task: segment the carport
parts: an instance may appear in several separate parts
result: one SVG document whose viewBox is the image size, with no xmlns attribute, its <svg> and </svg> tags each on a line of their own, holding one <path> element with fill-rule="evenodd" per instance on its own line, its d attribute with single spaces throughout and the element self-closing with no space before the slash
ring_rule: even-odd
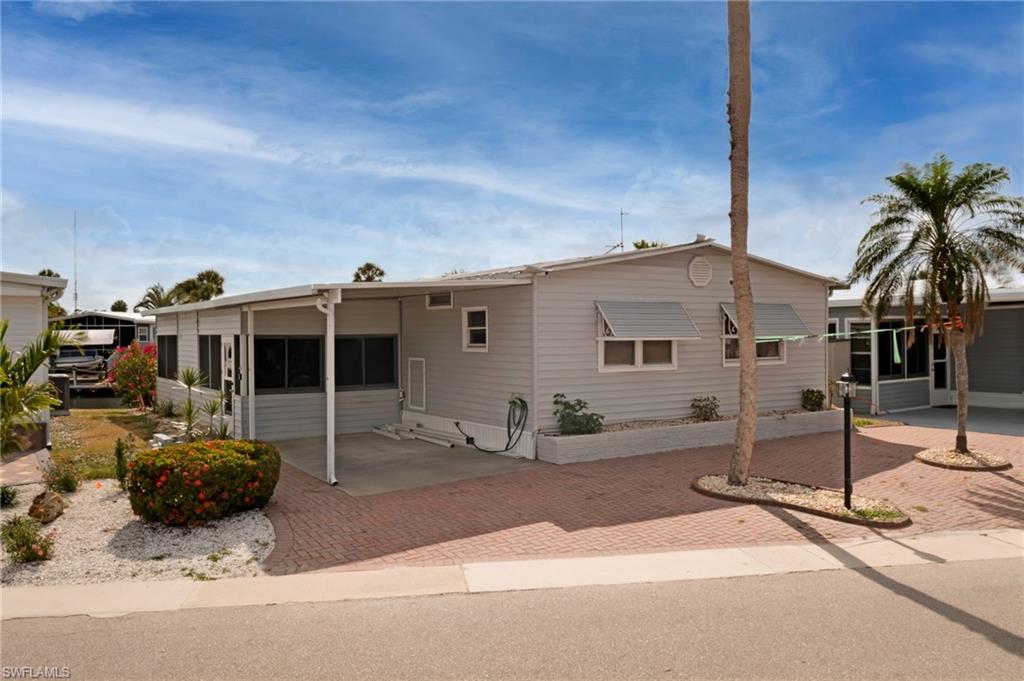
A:
<svg viewBox="0 0 1024 681">
<path fill-rule="evenodd" d="M 463 447 L 448 448 L 417 440 L 395 440 L 372 433 L 350 433 L 336 436 L 334 452 L 338 488 L 352 496 L 368 495 L 426 486 L 517 471 L 530 467 L 548 465 L 541 462 L 487 454 Z M 310 437 L 275 442 L 281 452 L 283 461 L 318 479 L 324 479 L 327 474 L 323 437 Z"/>
</svg>

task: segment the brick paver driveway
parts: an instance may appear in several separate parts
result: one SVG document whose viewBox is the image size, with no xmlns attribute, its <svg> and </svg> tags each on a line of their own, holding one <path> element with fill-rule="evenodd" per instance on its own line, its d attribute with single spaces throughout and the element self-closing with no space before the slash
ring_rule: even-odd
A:
<svg viewBox="0 0 1024 681">
<path fill-rule="evenodd" d="M 494 559 L 627 553 L 787 542 L 798 540 L 824 541 L 870 535 L 872 530 L 800 513 L 715 500 L 693 492 L 688 486 L 697 475 L 726 470 L 731 449 L 722 446 L 571 465 L 538 467 L 520 472 L 354 498 L 286 465 L 268 512 L 277 533 L 276 547 L 264 566 L 273 575 L 322 569 L 366 569 L 386 565 L 449 564 Z M 952 445 L 952 431 L 908 426 L 873 428 L 854 436 L 855 492 L 892 500 L 913 516 L 913 526 L 890 534 L 908 534 L 946 529 L 1024 527 L 1024 480 L 1021 476 L 1024 438 L 989 434 L 972 435 L 971 445 L 1010 458 L 1016 468 L 1003 473 L 965 473 L 935 468 L 913 461 L 913 453 L 929 446 Z M 832 433 L 758 443 L 751 471 L 755 474 L 836 487 L 842 487 L 842 433 Z"/>
</svg>

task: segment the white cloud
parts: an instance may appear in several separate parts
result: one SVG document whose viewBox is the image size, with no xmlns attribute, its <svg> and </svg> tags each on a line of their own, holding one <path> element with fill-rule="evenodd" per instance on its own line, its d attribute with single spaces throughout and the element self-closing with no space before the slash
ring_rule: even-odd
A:
<svg viewBox="0 0 1024 681">
<path fill-rule="evenodd" d="M 134 5 L 130 2 L 75 0 L 56 1 L 52 0 L 45 0 L 33 3 L 33 9 L 40 13 L 64 18 L 79 22 L 85 21 L 94 17 L 106 14 L 118 14 L 125 15 L 134 13 Z"/>
</svg>

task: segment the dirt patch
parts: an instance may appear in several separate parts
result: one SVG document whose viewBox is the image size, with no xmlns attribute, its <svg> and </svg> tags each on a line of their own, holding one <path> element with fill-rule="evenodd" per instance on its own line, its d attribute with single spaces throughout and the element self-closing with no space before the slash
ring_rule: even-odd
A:
<svg viewBox="0 0 1024 681">
<path fill-rule="evenodd" d="M 51 420 L 53 455 L 75 464 L 84 479 L 114 478 L 114 448 L 117 439 L 132 436 L 139 448 L 147 448 L 157 424 L 156 420 L 148 414 L 141 414 L 131 409 L 73 409 L 69 415 L 55 417 Z"/>
<path fill-rule="evenodd" d="M 750 477 L 747 485 L 741 486 L 729 485 L 726 475 L 706 475 L 694 481 L 692 486 L 696 491 L 718 498 L 735 501 L 744 501 L 790 508 L 842 521 L 871 526 L 894 528 L 909 525 L 911 521 L 909 516 L 888 501 L 854 495 L 851 499 L 851 509 L 845 509 L 843 491 L 834 489 L 824 488 L 768 478 Z"/>
<path fill-rule="evenodd" d="M 1004 458 L 982 451 L 975 450 L 968 453 L 958 452 L 952 449 L 938 448 L 933 448 L 915 454 L 916 459 L 926 464 L 954 470 L 973 471 L 996 471 L 1010 469 L 1013 465 Z"/>
<path fill-rule="evenodd" d="M 261 510 L 247 511 L 195 528 L 170 527 L 141 521 L 131 510 L 127 494 L 120 490 L 116 480 L 87 481 L 76 493 L 63 495 L 68 504 L 63 515 L 44 527 L 44 531 L 56 530 L 56 542 L 51 560 L 22 564 L 10 562 L 0 548 L 0 574 L 4 585 L 73 583 L 78 584 L 128 580 L 140 581 L 190 578 L 198 580 L 263 575 L 261 562 L 273 549 L 274 533 L 270 522 Z M 33 497 L 43 489 L 39 484 L 21 487 L 15 506 L 0 511 L 0 520 L 26 514 Z"/>
</svg>

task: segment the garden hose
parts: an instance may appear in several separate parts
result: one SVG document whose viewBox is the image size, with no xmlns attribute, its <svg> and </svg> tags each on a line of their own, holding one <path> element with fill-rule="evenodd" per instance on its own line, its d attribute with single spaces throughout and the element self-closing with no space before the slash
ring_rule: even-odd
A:
<svg viewBox="0 0 1024 681">
<path fill-rule="evenodd" d="M 454 422 L 455 427 L 466 439 L 467 443 L 479 451 L 487 453 L 502 453 L 510 451 L 518 445 L 526 426 L 528 413 L 528 404 L 524 399 L 518 396 L 514 396 L 509 399 L 506 428 L 507 436 L 506 446 L 502 449 L 493 450 L 480 447 L 475 443 L 475 439 L 464 431 L 458 421 Z"/>
</svg>

